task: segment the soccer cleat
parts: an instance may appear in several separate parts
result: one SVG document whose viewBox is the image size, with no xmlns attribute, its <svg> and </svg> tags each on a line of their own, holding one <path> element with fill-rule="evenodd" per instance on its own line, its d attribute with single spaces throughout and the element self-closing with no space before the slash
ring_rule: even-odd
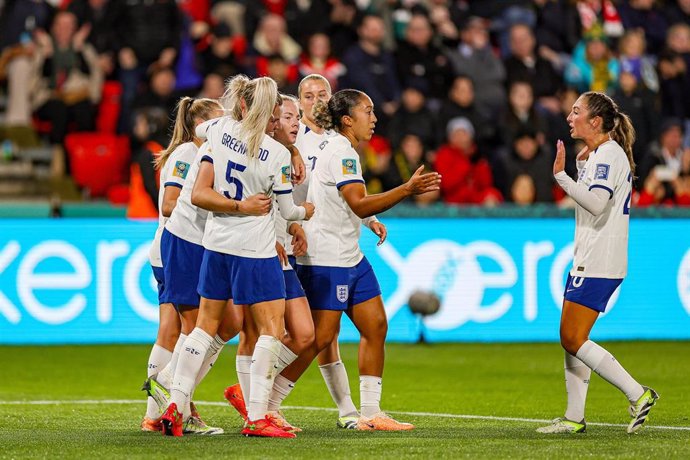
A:
<svg viewBox="0 0 690 460">
<path fill-rule="evenodd" d="M 354 430 L 357 429 L 357 424 L 360 416 L 346 416 L 344 417 L 339 417 L 337 423 L 337 427 L 343 429 L 350 429 Z"/>
<path fill-rule="evenodd" d="M 586 424 L 583 418 L 581 422 L 572 421 L 565 418 L 555 418 L 551 424 L 543 427 L 537 428 L 537 433 L 548 434 L 577 433 L 584 433 L 586 430 Z"/>
<path fill-rule="evenodd" d="M 162 385 L 153 377 L 149 377 L 144 383 L 142 387 L 142 391 L 147 391 L 148 396 L 152 397 L 158 406 L 161 413 L 167 408 L 169 403 L 170 395 L 169 391 Z"/>
<path fill-rule="evenodd" d="M 184 424 L 183 429 L 183 434 L 198 435 L 207 435 L 205 436 L 224 434 L 224 429 L 217 427 L 213 427 L 206 425 L 206 423 L 197 416 L 192 415 L 188 419 Z"/>
<path fill-rule="evenodd" d="M 244 428 L 242 429 L 241 434 L 248 436 L 266 437 L 287 438 L 295 438 L 296 436 L 294 433 L 286 431 L 273 424 L 271 420 L 267 417 L 256 421 L 247 421 Z"/>
<path fill-rule="evenodd" d="M 162 429 L 162 433 L 167 436 L 174 436 L 179 437 L 183 436 L 183 429 L 182 414 L 179 412 L 175 403 L 171 403 L 167 408 L 161 417 Z"/>
<path fill-rule="evenodd" d="M 379 431 L 406 431 L 414 429 L 414 424 L 399 422 L 383 412 L 381 412 L 371 417 L 360 416 L 357 423 L 357 430 L 368 431 L 376 430 Z"/>
<path fill-rule="evenodd" d="M 235 408 L 242 418 L 242 419 L 246 421 L 248 412 L 247 411 L 246 406 L 240 384 L 234 384 L 234 385 L 227 387 L 224 392 L 224 396 L 230 405 Z"/>
<path fill-rule="evenodd" d="M 274 425 L 288 432 L 297 433 L 302 431 L 302 429 L 298 427 L 291 425 L 285 418 L 281 411 L 269 411 L 266 416 Z"/>
<path fill-rule="evenodd" d="M 160 432 L 162 429 L 161 418 L 151 419 L 147 417 L 144 417 L 141 423 L 141 430 L 149 432 Z"/>
<path fill-rule="evenodd" d="M 627 433 L 634 433 L 641 428 L 647 419 L 649 411 L 656 403 L 660 396 L 652 389 L 648 387 L 642 387 L 645 391 L 641 397 L 637 400 L 635 404 L 629 407 L 629 411 L 632 417 L 631 421 L 627 428 Z"/>
</svg>

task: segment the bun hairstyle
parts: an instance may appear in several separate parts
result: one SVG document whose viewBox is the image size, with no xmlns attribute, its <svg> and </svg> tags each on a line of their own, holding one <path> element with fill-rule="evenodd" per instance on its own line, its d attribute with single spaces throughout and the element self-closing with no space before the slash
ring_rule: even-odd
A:
<svg viewBox="0 0 690 460">
<path fill-rule="evenodd" d="M 169 145 L 165 150 L 161 151 L 154 161 L 155 168 L 160 169 L 164 166 L 168 158 L 173 151 L 182 144 L 194 141 L 196 137 L 195 132 L 196 120 L 200 119 L 205 121 L 211 118 L 215 111 L 222 110 L 222 107 L 218 101 L 206 98 L 196 99 L 189 97 L 183 97 L 178 101 L 177 110 L 173 131 Z"/>
<path fill-rule="evenodd" d="M 320 101 L 315 102 L 312 110 L 314 121 L 319 128 L 328 129 L 335 129 L 341 132 L 343 127 L 342 120 L 343 116 L 351 116 L 351 110 L 358 104 L 365 93 L 352 89 L 345 89 L 334 93 L 327 103 Z"/>
<path fill-rule="evenodd" d="M 636 137 L 635 130 L 629 117 L 624 113 L 620 111 L 618 106 L 610 97 L 603 93 L 597 92 L 588 92 L 583 94 L 589 113 L 590 118 L 598 116 L 602 118 L 602 132 L 610 134 L 611 138 L 619 144 L 625 152 L 630 165 L 631 172 L 634 177 L 635 167 L 636 167 L 633 156 L 633 145 Z"/>
</svg>

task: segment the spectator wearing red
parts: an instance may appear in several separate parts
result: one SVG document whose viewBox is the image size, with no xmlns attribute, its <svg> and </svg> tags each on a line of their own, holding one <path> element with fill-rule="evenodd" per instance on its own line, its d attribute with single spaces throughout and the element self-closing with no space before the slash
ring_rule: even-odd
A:
<svg viewBox="0 0 690 460">
<path fill-rule="evenodd" d="M 460 117 L 453 119 L 448 123 L 447 130 L 448 143 L 439 148 L 435 162 L 435 170 L 444 177 L 441 186 L 441 194 L 444 202 L 450 204 L 466 204 L 492 206 L 502 201 L 502 195 L 493 185 L 493 178 L 489 162 L 481 156 L 474 141 L 474 128 L 467 118 Z"/>
<path fill-rule="evenodd" d="M 321 75 L 327 79 L 333 92 L 337 91 L 338 85 L 338 79 L 342 77 L 346 71 L 345 66 L 335 57 L 331 53 L 331 44 L 329 36 L 323 33 L 318 33 L 311 36 L 308 41 L 306 52 L 301 55 L 299 67 L 299 72 L 302 77 L 313 74 L 317 74 Z"/>
</svg>

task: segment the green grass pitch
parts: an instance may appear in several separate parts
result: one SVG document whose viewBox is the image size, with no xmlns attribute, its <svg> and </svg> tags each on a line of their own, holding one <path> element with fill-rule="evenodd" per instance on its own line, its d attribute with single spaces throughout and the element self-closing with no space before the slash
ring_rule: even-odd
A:
<svg viewBox="0 0 690 460">
<path fill-rule="evenodd" d="M 402 420 L 416 423 L 417 429 L 408 433 L 356 432 L 336 429 L 336 414 L 318 370 L 313 365 L 285 403 L 288 420 L 304 429 L 295 440 L 245 438 L 239 435 L 240 419 L 222 400 L 223 387 L 235 382 L 234 347 L 227 346 L 218 362 L 194 396 L 207 423 L 225 428 L 225 436 L 170 438 L 140 431 L 138 426 L 144 411 L 144 395 L 139 390 L 145 376 L 145 364 L 151 346 L 135 345 L 32 347 L 0 347 L 0 458 L 69 458 L 92 459 L 121 458 L 163 459 L 168 458 L 344 458 L 415 458 L 426 459 L 449 458 L 690 458 L 690 342 L 617 342 L 604 344 L 637 379 L 659 391 L 661 399 L 652 411 L 647 427 L 636 435 L 626 435 L 624 425 L 629 419 L 625 397 L 593 373 L 587 405 L 588 432 L 584 434 L 548 436 L 535 433 L 539 421 L 561 416 L 564 409 L 563 354 L 558 344 L 482 344 L 388 345 L 382 406 Z M 358 399 L 356 345 L 342 345 L 342 353 L 349 372 L 355 403 Z"/>
</svg>

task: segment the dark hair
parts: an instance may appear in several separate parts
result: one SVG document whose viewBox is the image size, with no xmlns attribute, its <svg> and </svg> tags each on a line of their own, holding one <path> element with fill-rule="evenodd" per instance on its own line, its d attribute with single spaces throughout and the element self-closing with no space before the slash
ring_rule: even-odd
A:
<svg viewBox="0 0 690 460">
<path fill-rule="evenodd" d="M 313 107 L 313 115 L 316 125 L 324 129 L 331 129 L 335 128 L 340 132 L 342 129 L 342 117 L 347 116 L 351 116 L 351 111 L 360 101 L 366 94 L 360 91 L 353 89 L 345 89 L 337 92 L 330 98 L 327 104 L 321 101 L 317 101 Z"/>
<path fill-rule="evenodd" d="M 583 94 L 589 113 L 589 119 L 598 116 L 602 118 L 602 131 L 605 133 L 610 133 L 611 138 L 619 144 L 625 152 L 630 165 L 631 173 L 634 175 L 636 165 L 633 158 L 633 145 L 636 137 L 635 130 L 629 117 L 624 113 L 620 111 L 618 106 L 610 97 L 603 93 L 590 91 Z"/>
</svg>

